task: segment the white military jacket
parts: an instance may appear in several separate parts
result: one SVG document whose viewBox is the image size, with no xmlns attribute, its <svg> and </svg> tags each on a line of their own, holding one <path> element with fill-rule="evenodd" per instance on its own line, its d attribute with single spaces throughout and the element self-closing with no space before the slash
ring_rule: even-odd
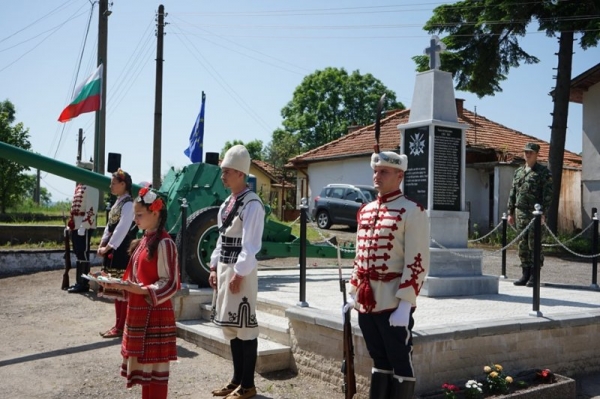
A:
<svg viewBox="0 0 600 399">
<path fill-rule="evenodd" d="M 351 279 L 350 294 L 355 295 L 356 307 L 360 313 L 376 313 L 397 308 L 400 300 L 406 300 L 416 307 L 416 300 L 429 269 L 430 259 L 429 245 L 430 241 L 430 231 L 429 220 L 426 209 L 407 198 L 398 190 L 382 196 L 361 208 L 357 216 L 358 221 L 355 262 Z"/>
</svg>

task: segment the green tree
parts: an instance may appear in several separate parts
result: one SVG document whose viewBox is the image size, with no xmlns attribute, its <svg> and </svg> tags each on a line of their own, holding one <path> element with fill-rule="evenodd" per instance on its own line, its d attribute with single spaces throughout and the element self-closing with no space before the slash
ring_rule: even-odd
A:
<svg viewBox="0 0 600 399">
<path fill-rule="evenodd" d="M 37 179 L 35 175 L 23 174 L 24 180 L 24 191 L 19 202 L 25 203 L 26 202 L 33 202 L 35 196 L 37 184 Z M 45 187 L 40 187 L 40 205 L 48 206 L 51 201 L 51 195 Z"/>
<path fill-rule="evenodd" d="M 287 171 L 284 166 L 290 158 L 292 158 L 300 153 L 301 149 L 297 136 L 290 132 L 280 128 L 273 132 L 271 141 L 264 150 L 265 154 L 265 161 L 272 165 L 279 175 L 284 177 L 287 181 Z"/>
<path fill-rule="evenodd" d="M 323 70 L 319 70 L 305 77 L 302 82 L 294 91 L 292 100 L 282 109 L 283 125 L 285 130 L 297 136 L 300 145 L 299 152 L 310 150 L 339 138 L 346 134 L 350 125 L 366 125 L 374 122 L 377 104 L 382 94 L 386 93 L 386 103 L 384 109 L 404 109 L 404 105 L 396 101 L 395 93 L 387 88 L 383 83 L 370 74 L 361 75 L 358 70 L 348 74 L 345 69 L 329 67 Z"/>
<path fill-rule="evenodd" d="M 26 178 L 23 172 L 30 169 L 28 167 L 5 159 L 0 158 L 0 213 L 6 213 L 6 209 L 18 203 L 25 189 L 25 184 Z M 18 147 L 28 150 L 32 147 L 29 141 L 29 130 L 24 128 L 22 123 L 14 124 L 16 111 L 14 106 L 10 101 L 6 100 L 0 103 L 0 141 Z"/>
<path fill-rule="evenodd" d="M 441 54 L 442 69 L 453 73 L 457 89 L 471 92 L 481 97 L 502 91 L 500 84 L 506 79 L 510 68 L 519 66 L 523 63 L 538 63 L 538 59 L 524 51 L 517 40 L 526 35 L 528 26 L 533 22 L 537 22 L 539 31 L 544 31 L 548 37 L 558 37 L 559 41 L 556 87 L 553 93 L 553 104 L 549 164 L 553 177 L 554 194 L 551 208 L 546 210 L 549 227 L 556 232 L 567 125 L 574 38 L 576 33 L 579 37 L 579 45 L 584 50 L 597 45 L 600 35 L 599 25 L 600 5 L 599 0 L 552 0 L 530 1 L 498 0 L 463 0 L 450 5 L 435 7 L 433 15 L 423 28 L 430 33 L 448 33 L 442 40 L 447 45 L 447 52 Z M 428 56 L 415 56 L 419 71 L 428 69 Z"/>
<path fill-rule="evenodd" d="M 244 145 L 248 151 L 252 160 L 263 160 L 263 142 L 260 140 L 254 140 L 250 141 L 245 144 L 240 140 L 234 140 L 231 142 L 227 140 L 220 154 L 220 157 L 222 160 L 227 150 L 228 150 L 235 145 Z"/>
</svg>

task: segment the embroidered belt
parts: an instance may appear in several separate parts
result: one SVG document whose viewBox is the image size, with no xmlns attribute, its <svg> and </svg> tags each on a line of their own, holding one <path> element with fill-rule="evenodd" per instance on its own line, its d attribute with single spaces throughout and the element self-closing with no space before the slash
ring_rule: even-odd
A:
<svg viewBox="0 0 600 399">
<path fill-rule="evenodd" d="M 402 276 L 402 273 L 380 273 L 375 270 L 363 269 L 359 268 L 357 272 L 357 279 L 360 281 L 357 288 L 357 302 L 362 305 L 367 313 L 371 312 L 375 307 L 377 303 L 375 300 L 374 294 L 370 284 L 370 280 L 387 282 Z"/>
<path fill-rule="evenodd" d="M 239 255 L 242 249 L 241 237 L 231 237 L 221 236 L 221 249 L 219 259 L 221 263 L 229 264 L 236 263 Z"/>
</svg>

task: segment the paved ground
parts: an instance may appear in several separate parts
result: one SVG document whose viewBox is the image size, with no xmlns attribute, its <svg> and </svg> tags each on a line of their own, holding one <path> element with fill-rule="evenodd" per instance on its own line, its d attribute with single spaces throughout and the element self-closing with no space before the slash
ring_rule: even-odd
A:
<svg viewBox="0 0 600 399">
<path fill-rule="evenodd" d="M 499 295 L 482 295 L 474 297 L 437 298 L 419 297 L 415 328 L 415 335 L 433 328 L 445 328 L 458 329 L 461 325 L 470 326 L 476 323 L 486 323 L 497 320 L 531 319 L 533 310 L 532 288 L 516 287 L 511 283 L 520 276 L 520 269 L 514 266 L 519 264 L 515 251 L 508 251 L 506 265 L 506 278 L 500 279 Z M 298 306 L 302 302 L 306 302 L 309 306 L 333 317 L 342 317 L 338 306 L 341 302 L 341 294 L 339 290 L 339 271 L 334 266 L 335 260 L 325 259 L 311 259 L 307 261 L 307 279 L 305 296 L 301 299 L 298 281 L 297 259 L 261 261 L 259 296 L 268 300 L 285 303 L 291 306 Z M 540 295 L 540 310 L 542 317 L 559 320 L 575 317 L 600 317 L 600 289 L 591 287 L 592 277 L 591 261 L 585 259 L 581 261 L 547 256 L 542 271 Z M 593 398 L 600 398 L 600 371 L 592 374 L 577 376 L 578 390 L 578 399 Z M 484 274 L 500 276 L 502 271 L 501 257 L 490 251 L 484 251 L 483 264 Z M 352 260 L 342 259 L 343 277 L 348 280 Z"/>
</svg>

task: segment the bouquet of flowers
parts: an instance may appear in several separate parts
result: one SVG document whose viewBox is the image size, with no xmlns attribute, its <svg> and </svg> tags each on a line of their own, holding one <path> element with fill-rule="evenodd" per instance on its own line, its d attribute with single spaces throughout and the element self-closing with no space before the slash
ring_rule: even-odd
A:
<svg viewBox="0 0 600 399">
<path fill-rule="evenodd" d="M 460 388 L 457 386 L 452 384 L 444 383 L 442 386 L 443 392 L 444 390 L 444 395 L 446 399 L 457 399 L 456 393 L 460 391 Z"/>
<path fill-rule="evenodd" d="M 509 385 L 513 382 L 513 378 L 504 374 L 503 367 L 499 364 L 492 364 L 492 365 L 484 367 L 484 373 L 487 374 L 485 382 L 485 387 L 490 393 L 497 394 L 503 394 L 508 393 L 509 389 Z"/>
</svg>

